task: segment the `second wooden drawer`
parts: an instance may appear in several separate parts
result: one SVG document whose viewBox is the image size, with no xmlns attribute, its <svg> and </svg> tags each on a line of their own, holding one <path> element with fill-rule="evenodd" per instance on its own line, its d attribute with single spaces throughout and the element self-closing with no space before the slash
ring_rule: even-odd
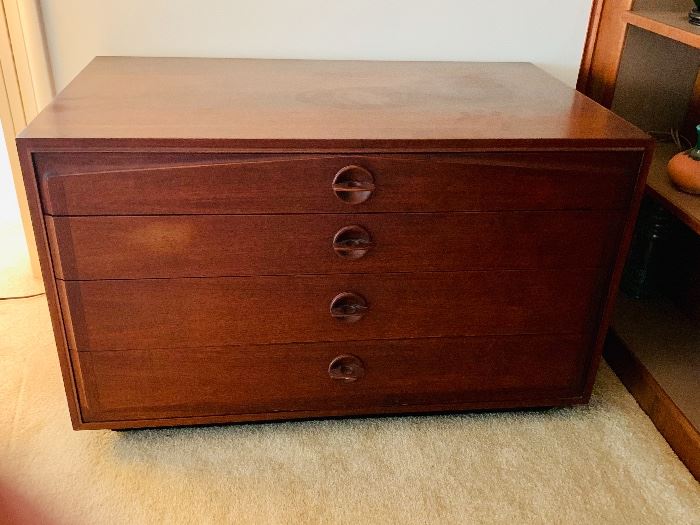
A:
<svg viewBox="0 0 700 525">
<path fill-rule="evenodd" d="M 283 215 L 46 217 L 57 277 L 63 279 L 125 279 L 160 277 L 199 277 L 276 274 L 351 273 L 438 271 L 608 266 L 615 249 L 621 224 L 621 212 L 611 211 L 545 212 Z"/>
</svg>

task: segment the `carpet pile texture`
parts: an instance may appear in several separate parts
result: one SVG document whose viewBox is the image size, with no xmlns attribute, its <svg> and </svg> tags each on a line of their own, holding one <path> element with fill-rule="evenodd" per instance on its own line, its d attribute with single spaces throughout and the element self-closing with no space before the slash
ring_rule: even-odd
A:
<svg viewBox="0 0 700 525">
<path fill-rule="evenodd" d="M 45 297 L 0 302 L 0 523 L 84 524 L 219 523 L 268 524 L 321 523 L 415 524 L 423 523 L 554 524 L 700 524 L 700 487 L 607 366 L 602 366 L 590 406 L 565 409 L 421 417 L 401 417 L 117 432 L 103 431 L 74 432 L 70 426 Z"/>
<path fill-rule="evenodd" d="M 43 293 L 43 283 L 32 274 L 26 242 L 19 216 L 7 217 L 7 210 L 0 209 L 0 298 L 29 296 Z M 5 335 L 0 332 L 0 336 Z"/>
</svg>

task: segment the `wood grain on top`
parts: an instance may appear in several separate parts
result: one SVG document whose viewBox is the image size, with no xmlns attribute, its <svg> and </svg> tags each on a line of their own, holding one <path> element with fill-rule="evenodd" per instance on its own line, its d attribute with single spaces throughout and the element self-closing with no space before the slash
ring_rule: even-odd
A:
<svg viewBox="0 0 700 525">
<path fill-rule="evenodd" d="M 498 147 L 539 145 L 643 145 L 648 136 L 621 119 L 528 63 L 386 62 L 175 58 L 97 57 L 20 135 L 20 139 L 80 139 L 85 143 L 112 139 L 112 145 L 129 145 L 151 138 L 154 144 L 195 139 L 207 146 L 279 148 L 378 147 Z"/>
</svg>

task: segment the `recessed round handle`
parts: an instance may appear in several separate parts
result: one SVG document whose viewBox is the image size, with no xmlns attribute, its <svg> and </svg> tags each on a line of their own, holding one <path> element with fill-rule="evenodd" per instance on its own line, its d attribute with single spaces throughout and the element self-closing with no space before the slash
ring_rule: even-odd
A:
<svg viewBox="0 0 700 525">
<path fill-rule="evenodd" d="M 328 372 L 331 379 L 346 383 L 354 382 L 361 378 L 365 375 L 365 371 L 364 364 L 360 358 L 350 354 L 345 355 L 341 355 L 334 358 L 329 365 Z"/>
<path fill-rule="evenodd" d="M 368 200 L 375 189 L 374 178 L 372 174 L 364 168 L 353 165 L 342 168 L 335 176 L 332 184 L 332 188 L 336 196 L 341 200 L 349 204 L 359 204 Z"/>
<path fill-rule="evenodd" d="M 372 246 L 372 242 L 370 234 L 365 229 L 360 226 L 354 225 L 350 225 L 342 228 L 335 234 L 332 245 L 335 252 L 338 256 L 347 259 L 358 259 L 362 257 L 369 251 Z"/>
<path fill-rule="evenodd" d="M 331 301 L 330 310 L 331 316 L 341 322 L 352 323 L 359 321 L 367 312 L 369 308 L 365 299 L 361 296 L 353 292 L 344 292 L 339 294 Z"/>
</svg>

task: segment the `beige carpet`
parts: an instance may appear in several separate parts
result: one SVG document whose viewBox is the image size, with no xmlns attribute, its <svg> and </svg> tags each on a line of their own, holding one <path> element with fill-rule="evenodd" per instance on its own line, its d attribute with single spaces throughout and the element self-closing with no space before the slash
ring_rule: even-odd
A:
<svg viewBox="0 0 700 525">
<path fill-rule="evenodd" d="M 86 524 L 215 523 L 313 523 L 410 524 L 415 523 L 700 524 L 700 488 L 607 367 L 602 369 L 589 407 L 538 412 L 496 413 L 436 417 L 392 418 L 123 432 L 95 431 L 74 432 L 70 429 L 44 297 L 0 302 L 0 523 Z"/>
</svg>

